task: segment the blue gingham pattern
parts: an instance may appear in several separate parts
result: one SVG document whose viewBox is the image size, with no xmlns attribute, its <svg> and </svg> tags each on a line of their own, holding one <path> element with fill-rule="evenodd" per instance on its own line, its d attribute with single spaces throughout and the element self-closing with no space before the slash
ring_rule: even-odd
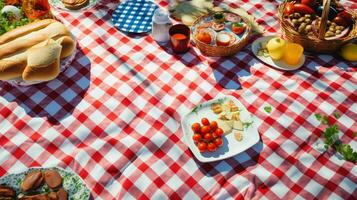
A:
<svg viewBox="0 0 357 200">
<path fill-rule="evenodd" d="M 115 27 L 122 31 L 133 33 L 143 33 L 151 31 L 152 25 L 152 17 L 155 11 L 158 7 L 154 2 L 147 0 L 129 0 L 120 4 L 114 12 L 112 18 Z"/>
</svg>

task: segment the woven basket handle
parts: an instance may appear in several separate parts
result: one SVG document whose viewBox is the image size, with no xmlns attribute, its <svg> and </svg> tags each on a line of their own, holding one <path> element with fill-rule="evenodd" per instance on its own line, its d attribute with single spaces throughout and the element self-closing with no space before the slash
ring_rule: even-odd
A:
<svg viewBox="0 0 357 200">
<path fill-rule="evenodd" d="M 326 27 L 327 25 L 328 18 L 330 7 L 331 0 L 323 0 L 323 9 L 322 13 L 321 20 L 319 28 L 319 39 L 322 40 L 325 38 Z"/>
</svg>

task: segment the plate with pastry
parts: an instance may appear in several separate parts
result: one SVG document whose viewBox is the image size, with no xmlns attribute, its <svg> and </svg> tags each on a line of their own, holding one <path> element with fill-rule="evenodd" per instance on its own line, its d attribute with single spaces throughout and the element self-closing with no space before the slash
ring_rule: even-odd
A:
<svg viewBox="0 0 357 200">
<path fill-rule="evenodd" d="M 185 142 L 193 153 L 196 158 L 201 162 L 211 162 L 225 159 L 236 155 L 243 152 L 258 143 L 260 139 L 257 124 L 255 118 L 238 99 L 232 96 L 223 96 L 211 100 L 198 105 L 191 110 L 188 114 L 183 117 L 181 124 L 183 129 Z"/>
<path fill-rule="evenodd" d="M 88 9 L 89 9 L 97 4 L 99 0 L 49 0 L 50 5 L 55 8 L 58 9 L 60 9 L 68 11 L 82 11 Z"/>
<path fill-rule="evenodd" d="M 6 176 L 0 178 L 0 199 L 16 199 L 20 200 L 41 199 L 61 200 L 65 199 L 69 199 L 88 200 L 90 197 L 90 191 L 85 184 L 82 178 L 78 175 L 72 171 L 63 169 L 59 167 L 47 168 L 35 167 L 23 172 L 14 174 L 10 174 Z"/>
<path fill-rule="evenodd" d="M 75 57 L 76 49 L 76 41 L 66 26 L 62 23 L 53 19 L 45 19 L 43 20 L 39 20 L 9 31 L 0 36 L 0 80 L 5 81 L 11 84 L 24 86 L 31 85 L 48 81 L 55 79 L 62 71 L 68 67 Z"/>
</svg>

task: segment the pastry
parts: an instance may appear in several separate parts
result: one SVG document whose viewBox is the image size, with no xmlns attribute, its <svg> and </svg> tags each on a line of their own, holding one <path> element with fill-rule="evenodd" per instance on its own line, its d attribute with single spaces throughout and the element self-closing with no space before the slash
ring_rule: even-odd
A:
<svg viewBox="0 0 357 200">
<path fill-rule="evenodd" d="M 66 8 L 67 8 L 71 10 L 77 10 L 82 8 L 88 5 L 89 4 L 89 0 L 62 0 L 62 2 Z"/>
</svg>

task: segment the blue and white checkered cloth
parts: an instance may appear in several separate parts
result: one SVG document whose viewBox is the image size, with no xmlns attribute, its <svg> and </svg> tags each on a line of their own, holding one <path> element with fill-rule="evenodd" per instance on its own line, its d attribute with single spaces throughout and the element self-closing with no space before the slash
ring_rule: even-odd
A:
<svg viewBox="0 0 357 200">
<path fill-rule="evenodd" d="M 152 19 L 154 12 L 158 7 L 153 1 L 147 0 L 129 0 L 120 4 L 114 12 L 112 18 L 115 27 L 123 31 L 130 33 L 143 33 L 151 31 L 152 25 Z"/>
</svg>

